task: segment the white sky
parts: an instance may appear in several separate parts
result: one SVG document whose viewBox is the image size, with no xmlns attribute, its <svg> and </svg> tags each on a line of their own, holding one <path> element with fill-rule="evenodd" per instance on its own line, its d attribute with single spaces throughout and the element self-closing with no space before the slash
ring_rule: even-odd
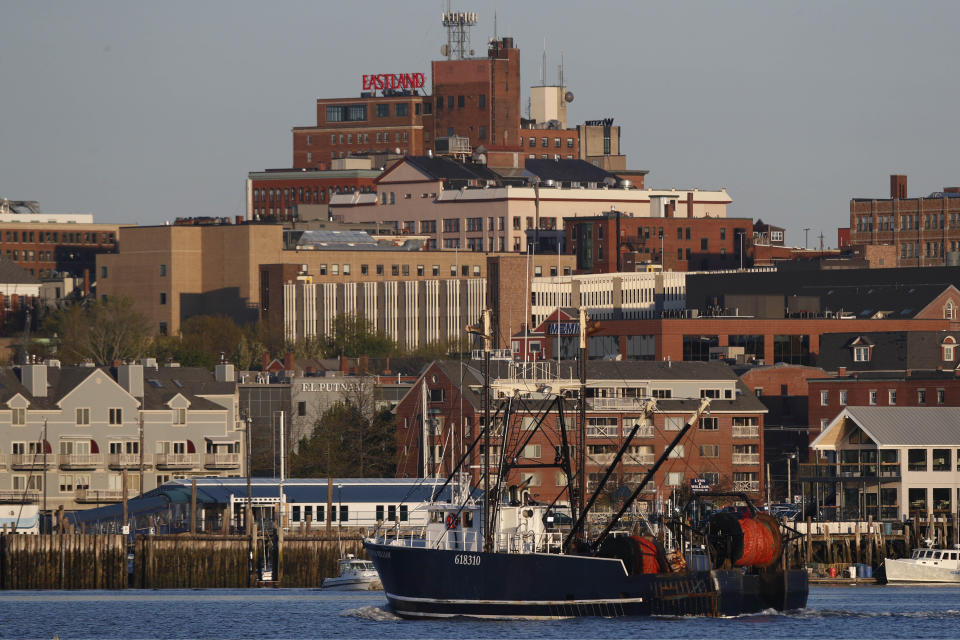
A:
<svg viewBox="0 0 960 640">
<path fill-rule="evenodd" d="M 541 55 L 546 40 L 549 80 L 553 81 L 563 52 L 567 85 L 576 97 L 568 112 L 569 124 L 612 116 L 620 126 L 629 168 L 649 169 L 648 187 L 726 187 L 734 201 L 727 213 L 787 226 L 787 243 L 803 246 L 806 226 L 812 247 L 822 230 L 827 247 L 836 245 L 836 227 L 847 225 L 850 197 L 888 197 L 890 173 L 908 173 L 910 196 L 960 185 L 958 168 L 960 83 L 955 77 L 960 53 L 960 2 L 609 2 L 457 2 L 452 8 L 479 12 L 480 24 L 472 30 L 473 48 L 483 53 L 497 11 L 499 36 L 512 35 L 521 49 L 523 85 L 539 84 Z M 93 213 L 97 221 L 155 224 L 181 216 L 231 216 L 243 213 L 246 172 L 292 165 L 291 126 L 315 124 L 315 98 L 358 96 L 363 73 L 426 72 L 446 37 L 439 18 L 446 2 L 189 1 L 101 0 L 67 1 L 3 0 L 0 29 L 0 198 L 38 200 L 43 211 Z"/>
</svg>

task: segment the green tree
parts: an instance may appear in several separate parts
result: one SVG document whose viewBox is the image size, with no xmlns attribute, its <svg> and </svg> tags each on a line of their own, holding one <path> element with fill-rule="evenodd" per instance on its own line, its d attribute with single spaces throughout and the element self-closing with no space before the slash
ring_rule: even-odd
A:
<svg viewBox="0 0 960 640">
<path fill-rule="evenodd" d="M 99 365 L 106 365 L 119 360 L 136 360 L 148 353 L 152 328 L 146 319 L 134 309 L 133 301 L 124 296 L 115 296 L 103 301 L 92 301 L 87 306 L 75 305 L 57 312 L 51 317 L 50 326 L 59 338 L 59 356 L 67 364 L 73 364 L 88 359 Z"/>
<path fill-rule="evenodd" d="M 342 355 L 349 357 L 357 357 L 363 355 L 374 357 L 383 357 L 397 352 L 396 344 L 388 337 L 384 333 L 376 331 L 371 323 L 362 316 L 348 315 L 338 315 L 334 321 L 333 334 L 328 337 L 327 352 L 327 358 Z"/>
</svg>

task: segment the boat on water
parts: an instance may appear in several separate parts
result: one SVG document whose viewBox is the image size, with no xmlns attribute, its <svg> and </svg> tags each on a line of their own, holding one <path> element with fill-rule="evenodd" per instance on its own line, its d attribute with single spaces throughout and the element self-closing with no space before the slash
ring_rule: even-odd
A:
<svg viewBox="0 0 960 640">
<path fill-rule="evenodd" d="M 884 563 L 887 582 L 940 583 L 960 583 L 960 547 L 955 547 L 951 549 L 941 548 L 922 548 L 914 549 L 910 558 L 898 559 L 887 559 Z"/>
<path fill-rule="evenodd" d="M 380 576 L 390 610 L 405 618 L 442 618 L 456 616 L 505 619 L 550 619 L 584 616 L 641 616 L 658 615 L 733 616 L 771 610 L 783 611 L 806 607 L 809 579 L 806 570 L 789 568 L 783 549 L 791 531 L 772 517 L 758 512 L 745 494 L 706 493 L 702 496 L 735 498 L 747 506 L 741 511 L 713 514 L 695 527 L 686 520 L 687 507 L 658 524 L 617 532 L 621 519 L 672 451 L 710 405 L 706 398 L 598 535 L 587 537 L 585 519 L 642 423 L 657 406 L 651 398 L 587 503 L 583 452 L 578 456 L 579 469 L 575 471 L 562 414 L 567 398 L 540 393 L 539 417 L 526 424 L 524 438 L 510 440 L 510 400 L 500 406 L 491 422 L 489 408 L 489 346 L 485 349 L 484 426 L 444 484 L 451 484 L 450 502 L 429 504 L 429 521 L 423 535 L 405 535 L 398 529 L 364 540 L 364 546 Z M 574 523 L 564 532 L 551 526 L 552 505 L 539 504 L 512 487 L 504 490 L 503 481 L 517 453 L 507 451 L 510 441 L 522 448 L 532 431 L 541 428 L 548 403 L 558 411 L 557 422 L 561 443 L 556 464 L 566 476 Z M 460 470 L 481 440 L 485 454 L 491 451 L 491 433 L 495 433 L 502 452 L 498 464 L 483 456 L 483 490 L 478 497 Z M 581 317 L 581 412 L 579 444 L 584 444 L 583 400 L 585 319 Z M 491 463 L 497 469 L 498 481 L 490 487 Z"/>
<path fill-rule="evenodd" d="M 321 588 L 326 589 L 349 590 L 378 590 L 382 588 L 379 576 L 372 562 L 356 558 L 353 554 L 348 554 L 338 561 L 338 576 L 326 578 L 322 581 Z"/>
</svg>

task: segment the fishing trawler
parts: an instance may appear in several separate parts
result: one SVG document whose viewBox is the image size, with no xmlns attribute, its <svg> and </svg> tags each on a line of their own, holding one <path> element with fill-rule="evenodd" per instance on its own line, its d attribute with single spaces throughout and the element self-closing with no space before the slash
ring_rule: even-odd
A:
<svg viewBox="0 0 960 640">
<path fill-rule="evenodd" d="M 561 443 L 556 464 L 566 476 L 575 522 L 565 534 L 549 527 L 551 507 L 517 495 L 501 483 L 513 457 L 504 447 L 511 422 L 508 409 L 498 408 L 494 422 L 490 418 L 489 354 L 490 316 L 485 312 L 484 426 L 444 485 L 451 484 L 450 502 L 429 504 L 429 522 L 422 537 L 385 534 L 364 540 L 364 547 L 379 573 L 390 610 L 404 618 L 470 617 L 544 619 L 584 616 L 632 616 L 665 615 L 732 616 L 772 609 L 780 611 L 804 608 L 808 597 L 807 571 L 787 568 L 783 547 L 790 534 L 772 517 L 756 512 L 745 495 L 739 496 L 749 506 L 745 512 L 716 513 L 697 528 L 676 519 L 674 540 L 689 540 L 667 553 L 662 529 L 659 537 L 632 532 L 614 536 L 614 530 L 644 487 L 711 403 L 704 399 L 600 534 L 588 540 L 584 521 L 643 421 L 638 420 L 585 506 L 580 501 L 585 494 L 584 452 L 578 456 L 579 469 L 574 473 L 562 415 L 567 399 L 561 395 L 541 394 L 541 401 L 557 412 Z M 483 492 L 476 498 L 459 471 L 482 439 Z M 584 444 L 585 318 L 581 314 L 581 413 L 579 445 Z M 496 486 L 490 487 L 491 432 L 498 434 L 498 444 L 503 447 Z M 649 399 L 644 408 L 644 419 L 656 409 L 655 401 Z M 543 428 L 543 411 L 532 429 Z"/>
</svg>

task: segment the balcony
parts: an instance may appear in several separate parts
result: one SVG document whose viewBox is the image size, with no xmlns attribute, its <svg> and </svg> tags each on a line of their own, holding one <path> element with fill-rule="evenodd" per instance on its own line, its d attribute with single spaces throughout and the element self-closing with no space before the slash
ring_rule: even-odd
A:
<svg viewBox="0 0 960 640">
<path fill-rule="evenodd" d="M 141 462 L 141 458 L 140 454 L 134 453 L 116 453 L 109 454 L 108 465 L 111 469 L 139 469 Z M 145 466 L 150 464 L 152 460 L 152 456 L 145 454 L 143 456 L 143 463 Z"/>
<path fill-rule="evenodd" d="M 644 398 L 617 397 L 611 398 L 589 398 L 587 402 L 590 407 L 595 410 L 641 410 L 646 402 Z"/>
<path fill-rule="evenodd" d="M 236 469 L 240 467 L 240 453 L 209 453 L 205 455 L 204 464 L 205 468 L 212 469 Z"/>
<path fill-rule="evenodd" d="M 588 426 L 586 428 L 586 437 L 591 438 L 616 439 L 619 435 L 617 426 L 604 427 Z"/>
<path fill-rule="evenodd" d="M 18 503 L 33 504 L 40 501 L 40 492 L 36 490 L 15 490 L 0 490 L 0 503 Z"/>
<path fill-rule="evenodd" d="M 653 453 L 645 453 L 643 454 L 637 454 L 633 455 L 627 454 L 622 458 L 624 464 L 647 465 L 651 465 L 654 463 L 655 457 Z"/>
<path fill-rule="evenodd" d="M 156 454 L 156 465 L 157 469 L 192 469 L 201 465 L 201 455 L 195 453 L 191 454 L 181 453 L 165 453 L 161 454 Z"/>
<path fill-rule="evenodd" d="M 760 465 L 760 453 L 732 453 L 732 463 L 736 465 Z"/>
<path fill-rule="evenodd" d="M 78 503 L 95 503 L 99 504 L 120 502 L 123 498 L 123 490 L 100 490 L 78 489 L 75 492 L 75 501 Z M 127 495 L 128 499 L 135 497 L 139 494 L 139 490 L 134 488 L 128 488 Z"/>
<path fill-rule="evenodd" d="M 607 466 L 611 464 L 616 456 L 616 453 L 603 453 L 601 454 L 588 454 L 587 457 L 588 462 L 598 465 Z"/>
<path fill-rule="evenodd" d="M 732 437 L 737 438 L 758 438 L 760 434 L 759 426 L 755 425 L 745 426 L 735 426 L 732 427 Z"/>
<path fill-rule="evenodd" d="M 11 468 L 16 470 L 47 469 L 51 469 L 54 465 L 56 457 L 52 454 L 46 454 L 46 465 L 44 465 L 44 455 L 36 453 L 28 453 L 24 454 L 11 454 L 9 457 L 9 464 Z"/>
<path fill-rule="evenodd" d="M 735 491 L 753 493 L 759 492 L 760 488 L 760 484 L 759 481 L 751 480 L 747 481 L 743 480 L 735 480 L 733 483 L 733 490 Z"/>
<path fill-rule="evenodd" d="M 59 454 L 59 466 L 63 469 L 94 469 L 103 465 L 103 454 Z"/>
</svg>

